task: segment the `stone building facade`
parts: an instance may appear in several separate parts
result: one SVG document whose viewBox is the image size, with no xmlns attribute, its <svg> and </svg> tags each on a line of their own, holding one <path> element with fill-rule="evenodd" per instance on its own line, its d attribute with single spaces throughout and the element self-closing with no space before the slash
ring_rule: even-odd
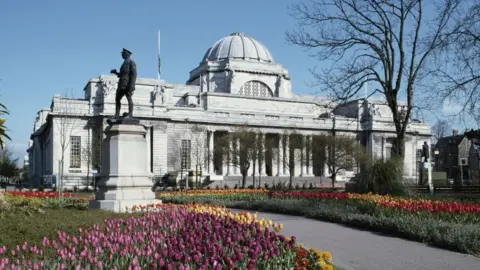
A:
<svg viewBox="0 0 480 270">
<path fill-rule="evenodd" d="M 214 181 L 237 181 L 240 174 L 239 170 L 213 156 L 215 144 L 219 138 L 241 126 L 247 126 L 257 131 L 262 138 L 277 141 L 270 147 L 282 150 L 276 152 L 285 154 L 289 151 L 308 151 L 308 149 L 290 149 L 282 137 L 286 130 L 294 130 L 308 141 L 316 134 L 343 134 L 351 136 L 367 147 L 369 153 L 380 158 L 389 158 L 395 133 L 391 112 L 383 102 L 360 99 L 339 107 L 326 98 L 293 94 L 288 70 L 274 61 L 272 56 L 262 43 L 241 33 L 235 33 L 216 42 L 205 54 L 198 67 L 192 70 L 186 84 L 171 84 L 154 79 L 138 78 L 134 95 L 134 114 L 147 129 L 148 157 L 151 173 L 160 177 L 170 172 L 180 171 L 181 157 L 187 156 L 188 169 L 195 169 L 198 165 L 202 170 L 202 176 Z M 114 102 L 117 79 L 113 76 L 102 75 L 88 81 L 84 89 L 84 99 L 69 99 L 54 95 L 50 108 L 40 110 L 35 121 L 29 149 L 29 167 L 32 180 L 38 186 L 46 177 L 58 175 L 63 159 L 63 175 L 67 185 L 85 185 L 85 175 L 101 168 L 91 167 L 95 162 L 88 158 L 97 148 L 96 138 L 101 137 L 106 125 L 106 120 L 114 114 Z M 427 124 L 413 119 L 407 129 L 404 177 L 414 179 L 418 171 L 419 152 L 424 141 L 430 142 L 430 129 Z M 296 179 L 317 182 L 330 175 L 325 165 L 318 157 L 306 155 L 307 160 L 299 160 L 294 173 Z M 266 155 L 258 174 L 263 175 L 265 181 L 288 178 L 285 166 L 277 161 L 282 159 Z M 342 172 L 339 181 L 346 181 L 356 172 Z M 122 101 L 122 112 L 126 109 L 126 100 Z"/>
</svg>

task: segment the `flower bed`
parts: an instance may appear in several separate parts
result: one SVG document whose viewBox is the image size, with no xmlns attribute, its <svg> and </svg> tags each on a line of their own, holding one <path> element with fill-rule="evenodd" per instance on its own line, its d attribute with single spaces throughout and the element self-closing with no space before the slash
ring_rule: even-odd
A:
<svg viewBox="0 0 480 270">
<path fill-rule="evenodd" d="M 62 207 L 72 207 L 84 209 L 88 207 L 88 201 L 92 199 L 91 197 L 81 197 L 75 194 L 71 193 L 63 193 L 63 200 L 58 200 L 59 196 L 58 192 L 34 192 L 30 191 L 24 192 L 11 191 L 4 193 L 4 200 L 9 203 L 15 206 L 32 208 L 33 209 L 37 209 L 45 207 L 55 208 Z"/>
<path fill-rule="evenodd" d="M 410 213 L 420 211 L 434 213 L 445 213 L 454 214 L 469 213 L 480 214 L 480 204 L 468 203 L 460 203 L 453 201 L 435 201 L 423 199 L 417 199 L 397 197 L 385 195 L 363 194 L 341 193 L 321 193 L 299 192 L 287 192 L 285 193 L 276 193 L 272 194 L 272 198 L 289 199 L 303 199 L 326 200 L 330 199 L 337 200 L 358 200 L 370 202 L 382 207 L 406 210 Z"/>
<path fill-rule="evenodd" d="M 0 252 L 5 257 L 0 259 L 0 268 L 20 267 L 34 269 L 82 269 L 86 268 L 115 269 L 221 269 L 237 267 L 243 269 L 334 269 L 330 263 L 331 255 L 327 252 L 319 252 L 315 250 L 307 250 L 296 245 L 294 236 L 290 239 L 276 233 L 282 227 L 269 221 L 258 220 L 255 215 L 243 213 L 234 214 L 224 208 L 200 205 L 175 206 L 169 205 L 151 205 L 156 208 L 145 209 L 143 214 L 124 219 L 105 220 L 105 227 L 102 231 L 97 224 L 90 229 L 79 228 L 77 235 L 57 232 L 57 239 L 43 239 L 41 246 L 31 246 L 27 242 L 12 249 L 1 247 Z M 55 250 L 56 257 L 46 257 L 47 250 Z"/>
<path fill-rule="evenodd" d="M 56 198 L 60 197 L 58 192 L 50 191 L 46 192 L 36 191 L 10 191 L 5 193 L 16 197 L 42 198 Z M 66 192 L 62 193 L 63 197 L 67 198 L 78 197 L 78 196 L 72 193 L 69 193 Z"/>
<path fill-rule="evenodd" d="M 192 190 L 173 192 L 157 192 L 157 196 L 165 198 L 177 197 L 200 198 L 208 197 L 213 198 L 221 198 L 225 200 L 236 201 L 249 201 L 268 200 L 268 190 L 262 189 L 235 189 L 233 190 Z"/>
<path fill-rule="evenodd" d="M 182 196 L 158 197 L 165 202 L 184 204 L 191 202 L 216 204 L 232 208 L 271 212 L 283 214 L 300 215 L 315 219 L 338 223 L 388 234 L 431 244 L 440 247 L 474 255 L 480 255 L 480 204 L 450 201 L 432 200 L 402 197 L 385 196 L 369 194 L 333 193 L 294 191 L 295 192 L 272 192 L 269 199 L 264 199 L 265 195 L 253 195 L 247 200 L 233 200 L 229 199 L 231 195 L 210 195 L 205 192 L 197 196 Z M 255 196 L 260 199 L 255 201 Z"/>
</svg>

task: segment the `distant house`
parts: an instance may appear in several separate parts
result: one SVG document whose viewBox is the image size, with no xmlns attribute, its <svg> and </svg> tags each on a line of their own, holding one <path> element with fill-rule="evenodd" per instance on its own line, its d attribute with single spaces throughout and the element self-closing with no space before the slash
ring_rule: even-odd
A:
<svg viewBox="0 0 480 270">
<path fill-rule="evenodd" d="M 448 179 L 461 179 L 469 181 L 470 177 L 469 173 L 470 171 L 470 157 L 472 141 L 465 134 L 459 134 L 457 130 L 453 130 L 452 136 L 440 138 L 434 148 L 438 151 L 438 155 L 434 157 L 435 159 L 435 167 L 436 171 L 446 171 Z"/>
</svg>

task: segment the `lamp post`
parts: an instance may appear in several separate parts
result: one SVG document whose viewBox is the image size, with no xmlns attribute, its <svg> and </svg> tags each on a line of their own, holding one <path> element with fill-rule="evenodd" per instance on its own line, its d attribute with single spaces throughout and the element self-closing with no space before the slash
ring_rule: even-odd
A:
<svg viewBox="0 0 480 270">
<path fill-rule="evenodd" d="M 436 171 L 440 170 L 438 168 L 438 166 L 439 150 L 437 149 L 436 148 L 434 152 L 435 158 L 435 165 Z"/>
</svg>

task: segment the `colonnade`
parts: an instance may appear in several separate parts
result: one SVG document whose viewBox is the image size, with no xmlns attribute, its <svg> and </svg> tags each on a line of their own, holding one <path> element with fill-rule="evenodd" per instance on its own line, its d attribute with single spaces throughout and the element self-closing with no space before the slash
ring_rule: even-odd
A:
<svg viewBox="0 0 480 270">
<path fill-rule="evenodd" d="M 263 153 L 257 158 L 255 166 L 255 175 L 270 176 L 289 176 L 292 170 L 293 176 L 309 177 L 318 176 L 314 174 L 314 156 L 312 152 L 313 135 L 294 134 L 293 136 L 301 136 L 301 141 L 300 148 L 292 148 L 292 144 L 290 140 L 291 135 L 284 134 L 262 133 L 257 133 L 258 139 L 263 145 L 262 149 Z M 215 167 L 214 157 L 214 150 L 216 131 L 208 131 L 208 173 L 212 175 L 237 176 L 241 175 L 240 169 L 229 162 L 222 160 L 221 164 L 222 168 Z M 267 136 L 275 138 L 275 143 L 267 150 L 268 145 L 266 142 Z M 322 176 L 328 176 L 328 167 L 323 160 Z M 230 148 L 237 147 L 241 147 L 238 138 L 236 143 L 230 142 Z M 253 164 L 249 167 L 248 175 L 253 175 Z M 294 166 L 289 166 L 290 162 L 294 162 Z"/>
</svg>

